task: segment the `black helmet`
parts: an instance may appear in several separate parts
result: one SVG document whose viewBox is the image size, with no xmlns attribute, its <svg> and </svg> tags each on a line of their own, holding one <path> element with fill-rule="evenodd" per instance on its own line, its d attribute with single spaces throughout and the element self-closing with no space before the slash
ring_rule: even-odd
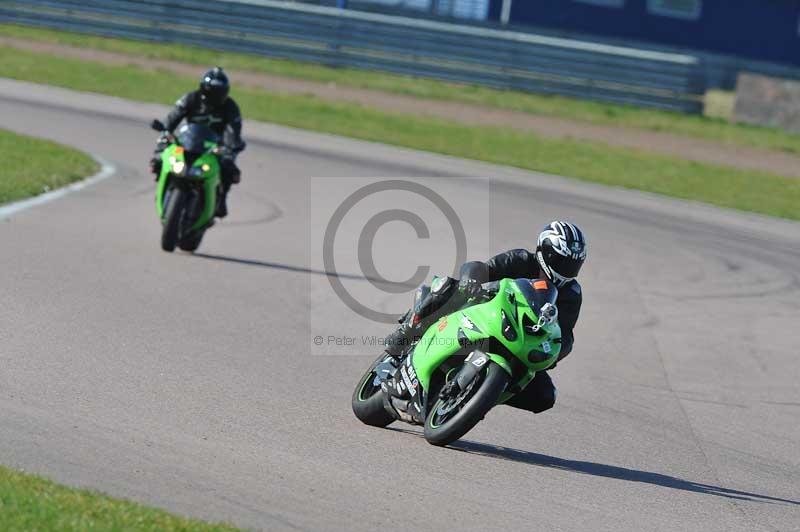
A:
<svg viewBox="0 0 800 532">
<path fill-rule="evenodd" d="M 227 99 L 230 88 L 229 79 L 221 67 L 216 67 L 203 74 L 200 83 L 200 92 L 202 99 L 212 105 L 216 106 L 222 104 Z"/>
<path fill-rule="evenodd" d="M 537 260 L 544 274 L 558 287 L 562 287 L 568 282 L 576 278 L 587 255 L 587 243 L 582 231 L 576 225 L 563 221 L 553 221 L 545 227 L 539 236 L 536 252 Z"/>
</svg>

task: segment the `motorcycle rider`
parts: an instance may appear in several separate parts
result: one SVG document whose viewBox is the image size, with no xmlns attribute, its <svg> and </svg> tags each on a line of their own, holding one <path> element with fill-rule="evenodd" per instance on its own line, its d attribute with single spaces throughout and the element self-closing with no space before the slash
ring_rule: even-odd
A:
<svg viewBox="0 0 800 532">
<path fill-rule="evenodd" d="M 557 363 L 572 351 L 574 340 L 573 330 L 578 319 L 582 300 L 582 289 L 576 278 L 587 255 L 587 243 L 583 232 L 574 224 L 563 221 L 552 221 L 539 234 L 536 251 L 532 253 L 524 249 L 514 249 L 495 256 L 485 262 L 467 262 L 460 268 L 460 280 L 457 285 L 444 283 L 432 286 L 429 293 L 420 295 L 414 308 L 401 319 L 401 325 L 385 339 L 387 353 L 397 359 L 406 347 L 419 339 L 429 326 L 437 320 L 480 292 L 482 283 L 500 280 L 504 278 L 547 278 L 559 289 L 556 304 L 558 311 L 558 319 L 562 334 L 561 349 Z M 547 371 L 539 371 L 524 390 L 505 403 L 510 406 L 540 413 L 553 407 L 556 399 L 556 389 Z"/>
<path fill-rule="evenodd" d="M 164 123 L 167 132 L 172 133 L 184 118 L 189 123 L 206 125 L 222 138 L 225 151 L 220 157 L 221 177 L 222 189 L 217 207 L 216 217 L 224 218 L 227 214 L 227 195 L 233 183 L 240 183 L 241 173 L 235 162 L 236 156 L 245 149 L 246 143 L 241 139 L 242 120 L 239 108 L 233 99 L 229 97 L 230 80 L 221 67 L 215 67 L 204 73 L 200 81 L 198 90 L 187 93 L 177 101 L 174 108 L 168 115 Z M 157 177 L 161 170 L 161 154 L 168 144 L 166 138 L 162 135 L 150 164 L 150 169 Z"/>
</svg>

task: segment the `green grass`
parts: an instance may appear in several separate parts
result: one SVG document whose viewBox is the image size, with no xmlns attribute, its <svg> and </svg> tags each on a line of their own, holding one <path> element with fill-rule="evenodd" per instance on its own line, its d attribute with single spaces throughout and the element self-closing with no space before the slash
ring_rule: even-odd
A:
<svg viewBox="0 0 800 532">
<path fill-rule="evenodd" d="M 0 130 L 0 152 L 3 158 L 3 169 L 0 173 L 0 204 L 40 194 L 81 179 L 97 171 L 97 165 L 92 158 L 81 152 L 52 142 L 15 134 L 4 130 Z"/>
<path fill-rule="evenodd" d="M 221 52 L 198 47 L 106 38 L 49 30 L 10 25 L 0 25 L 0 35 L 102 50 L 149 58 L 171 60 L 206 66 L 219 64 L 228 68 L 258 72 L 426 98 L 472 103 L 532 114 L 571 119 L 596 124 L 631 127 L 699 138 L 730 144 L 800 153 L 800 136 L 776 129 L 736 124 L 724 118 L 729 112 L 719 112 L 717 95 L 711 94 L 709 110 L 712 116 L 693 116 L 634 107 L 509 91 L 354 69 L 328 67 L 314 64 L 272 59 L 254 55 Z"/>
<path fill-rule="evenodd" d="M 229 532 L 240 530 L 227 525 L 206 523 L 173 515 L 164 511 L 147 507 L 128 501 L 109 497 L 93 491 L 69 488 L 39 477 L 16 471 L 0 466 L 0 530 L 11 532 L 18 531 L 138 531 L 168 532 L 175 531 L 200 531 Z"/>
<path fill-rule="evenodd" d="M 573 177 L 587 181 L 642 190 L 787 218 L 800 219 L 800 179 L 690 162 L 630 149 L 611 147 L 597 143 L 549 139 L 509 129 L 467 126 L 438 119 L 386 113 L 352 104 L 327 102 L 311 96 L 276 94 L 258 90 L 238 89 L 233 93 L 248 118 L 414 148 Z M 9 49 L 0 48 L 0 76 L 56 85 L 82 91 L 90 91 L 133 99 L 170 104 L 184 91 L 193 88 L 196 82 L 193 78 L 165 75 L 130 66 L 113 66 Z"/>
</svg>

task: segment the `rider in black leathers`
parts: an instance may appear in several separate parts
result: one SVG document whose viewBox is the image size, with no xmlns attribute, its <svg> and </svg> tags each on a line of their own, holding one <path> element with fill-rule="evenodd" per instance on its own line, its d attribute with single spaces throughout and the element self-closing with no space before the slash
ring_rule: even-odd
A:
<svg viewBox="0 0 800 532">
<path fill-rule="evenodd" d="M 240 110 L 234 100 L 228 96 L 230 88 L 229 80 L 222 68 L 216 67 L 206 72 L 201 79 L 199 89 L 186 94 L 177 101 L 174 108 L 168 115 L 164 124 L 168 132 L 172 133 L 185 118 L 187 122 L 205 125 L 221 137 L 226 150 L 220 159 L 222 188 L 216 214 L 220 218 L 227 216 L 227 194 L 232 184 L 240 182 L 241 173 L 235 162 L 235 157 L 247 146 L 241 137 L 242 121 Z M 151 171 L 157 176 L 160 172 L 161 160 L 160 155 L 167 145 L 166 139 L 161 138 L 150 164 Z"/>
<path fill-rule="evenodd" d="M 444 288 L 439 292 L 434 290 L 426 294 L 402 320 L 399 328 L 386 338 L 386 353 L 398 358 L 407 346 L 419 339 L 426 329 L 440 317 L 479 291 L 482 283 L 500 280 L 504 278 L 549 278 L 558 289 L 557 306 L 562 338 L 559 362 L 572 351 L 574 340 L 573 331 L 578 319 L 582 300 L 582 289 L 576 278 L 586 256 L 586 240 L 581 230 L 572 223 L 555 221 L 546 226 L 539 237 L 536 251 L 532 252 L 522 249 L 511 250 L 493 257 L 485 262 L 467 262 L 461 267 L 458 288 Z M 556 398 L 556 389 L 547 371 L 540 371 L 523 391 L 504 404 L 538 413 L 553 408 Z"/>
</svg>

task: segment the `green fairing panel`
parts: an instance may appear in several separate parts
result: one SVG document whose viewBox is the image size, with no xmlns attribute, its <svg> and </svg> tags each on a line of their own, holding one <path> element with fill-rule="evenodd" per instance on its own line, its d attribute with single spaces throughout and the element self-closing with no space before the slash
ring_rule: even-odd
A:
<svg viewBox="0 0 800 532">
<path fill-rule="evenodd" d="M 424 390 L 428 391 L 434 372 L 449 358 L 462 350 L 457 338 L 460 329 L 470 343 L 493 337 L 524 365 L 528 370 L 515 384 L 521 388 L 528 384 L 537 371 L 547 369 L 557 360 L 560 349 L 560 326 L 556 323 L 545 325 L 542 334 L 536 335 L 524 333 L 523 321 L 527 315 L 529 325 L 538 323 L 538 318 L 514 280 L 505 279 L 500 282 L 497 294 L 492 300 L 464 308 L 444 317 L 429 327 L 412 353 L 412 363 L 418 378 Z M 516 338 L 511 342 L 503 336 L 502 316 L 504 312 L 516 332 Z M 511 374 L 511 367 L 501 353 L 487 353 L 491 359 Z M 512 394 L 505 394 L 501 401 L 505 401 Z M 530 352 L 535 352 L 533 356 L 529 358 Z"/>
<path fill-rule="evenodd" d="M 163 221 L 164 215 L 164 198 L 170 174 L 172 170 L 172 163 L 175 161 L 184 161 L 183 152 L 178 150 L 177 144 L 171 144 L 161 154 L 162 163 L 156 191 L 156 207 L 159 218 Z"/>
<path fill-rule="evenodd" d="M 206 200 L 202 214 L 193 225 L 191 230 L 195 230 L 207 224 L 213 217 L 216 210 L 217 196 L 217 192 L 220 181 L 220 166 L 217 158 L 214 154 L 207 153 L 201 157 L 194 163 L 194 167 L 201 166 L 205 163 L 210 168 L 204 174 L 205 179 L 204 186 Z"/>
<path fill-rule="evenodd" d="M 194 230 L 204 226 L 212 219 L 215 213 L 217 198 L 217 191 L 220 181 L 221 170 L 218 158 L 211 151 L 217 144 L 207 142 L 206 147 L 209 151 L 197 158 L 192 164 L 192 168 L 202 168 L 205 164 L 209 168 L 202 172 L 203 186 L 206 200 L 201 215 L 189 230 Z M 186 163 L 183 149 L 176 144 L 171 144 L 162 153 L 162 166 L 156 190 L 156 207 L 159 218 L 163 221 L 165 205 L 164 204 L 165 194 L 169 185 L 173 169 L 173 165 L 177 163 Z"/>
</svg>

